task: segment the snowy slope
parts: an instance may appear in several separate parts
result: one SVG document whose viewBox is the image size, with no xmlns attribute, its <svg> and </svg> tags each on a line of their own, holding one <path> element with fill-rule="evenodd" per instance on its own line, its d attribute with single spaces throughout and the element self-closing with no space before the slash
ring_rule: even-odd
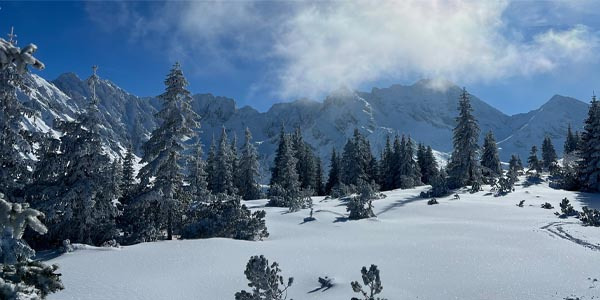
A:
<svg viewBox="0 0 600 300">
<path fill-rule="evenodd" d="M 375 202 L 376 218 L 357 221 L 345 221 L 345 207 L 337 200 L 315 199 L 315 214 L 317 221 L 303 224 L 303 218 L 309 214 L 306 210 L 290 214 L 279 208 L 267 208 L 267 223 L 271 236 L 263 242 L 252 242 L 217 239 L 160 242 L 141 244 L 111 251 L 83 250 L 60 256 L 50 262 L 59 264 L 66 289 L 49 299 L 233 299 L 234 292 L 247 288 L 243 271 L 249 256 L 260 254 L 280 263 L 284 276 L 293 276 L 296 280 L 289 293 L 293 299 L 316 299 L 329 300 L 350 299 L 353 295 L 349 282 L 360 279 L 360 267 L 374 263 L 380 267 L 384 289 L 382 295 L 390 299 L 459 299 L 463 300 L 498 299 L 548 300 L 576 296 L 582 299 L 594 299 L 600 295 L 600 284 L 591 280 L 600 277 L 600 229 L 580 227 L 575 219 L 562 220 L 553 215 L 554 210 L 546 210 L 539 207 L 546 200 L 556 207 L 562 198 L 569 197 L 576 209 L 590 201 L 600 204 L 598 197 L 551 189 L 545 184 L 528 187 L 517 186 L 517 191 L 504 197 L 495 198 L 486 191 L 475 194 L 461 193 L 461 200 L 439 199 L 440 205 L 431 206 L 416 196 L 423 188 L 387 192 L 387 198 Z M 336 286 L 326 291 L 310 292 L 318 287 L 317 279 L 321 275 L 335 278 Z M 250 201 L 249 206 L 262 209 L 265 201 Z M 514 206 L 520 199 L 526 199 L 524 208 Z"/>
</svg>

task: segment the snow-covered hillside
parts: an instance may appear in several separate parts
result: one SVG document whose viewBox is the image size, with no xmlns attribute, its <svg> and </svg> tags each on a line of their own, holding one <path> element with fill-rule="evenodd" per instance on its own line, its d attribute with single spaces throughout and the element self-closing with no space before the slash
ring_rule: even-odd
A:
<svg viewBox="0 0 600 300">
<path fill-rule="evenodd" d="M 527 187 L 518 185 L 516 191 L 504 197 L 493 197 L 485 185 L 485 191 L 474 194 L 461 193 L 459 201 L 449 197 L 439 199 L 440 205 L 427 206 L 427 200 L 416 197 L 425 187 L 387 192 L 387 198 L 375 201 L 376 218 L 353 221 L 346 220 L 345 206 L 338 200 L 315 199 L 315 222 L 303 223 L 308 210 L 288 214 L 283 208 L 266 208 L 270 238 L 261 242 L 253 242 L 218 239 L 171 241 L 140 244 L 109 251 L 81 250 L 63 255 L 50 261 L 59 265 L 66 289 L 49 299 L 220 299 L 232 299 L 235 292 L 248 287 L 243 272 L 250 255 L 264 254 L 269 260 L 279 262 L 285 276 L 293 276 L 295 280 L 289 291 L 292 299 L 316 299 L 329 300 L 350 299 L 353 295 L 349 281 L 360 280 L 360 268 L 372 264 L 379 265 L 384 288 L 382 295 L 390 299 L 459 299 L 463 300 L 508 299 L 548 300 L 565 298 L 596 299 L 600 294 L 600 265 L 600 232 L 598 228 L 582 227 L 576 219 L 558 219 L 551 210 L 539 208 L 546 201 L 557 207 L 563 197 L 569 198 L 577 210 L 583 205 L 600 204 L 598 196 L 550 189 L 546 183 Z M 334 277 L 336 285 L 332 289 L 314 291 L 319 287 L 318 276 Z M 264 200 L 246 202 L 254 209 L 263 209 Z M 517 207 L 518 200 L 525 200 L 524 208 Z"/>
</svg>

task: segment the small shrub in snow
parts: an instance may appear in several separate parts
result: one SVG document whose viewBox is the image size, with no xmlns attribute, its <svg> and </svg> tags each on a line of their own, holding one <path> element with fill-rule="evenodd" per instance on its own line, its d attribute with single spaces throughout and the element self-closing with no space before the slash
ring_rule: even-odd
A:
<svg viewBox="0 0 600 300">
<path fill-rule="evenodd" d="M 184 227 L 182 231 L 182 237 L 186 239 L 220 237 L 244 240 L 261 240 L 269 235 L 266 226 L 264 218 L 266 214 L 264 210 L 252 212 L 244 205 L 241 204 L 241 200 L 239 196 L 232 196 L 220 194 L 209 203 L 196 203 L 189 215 L 189 219 Z"/>
<path fill-rule="evenodd" d="M 243 290 L 235 294 L 235 300 L 282 300 L 287 299 L 287 289 L 293 284 L 293 277 L 288 278 L 287 283 L 284 283 L 284 278 L 279 274 L 281 271 L 277 262 L 273 262 L 270 266 L 267 259 L 262 255 L 258 256 L 252 256 L 248 262 L 244 273 L 249 282 L 248 285 L 251 289 L 250 291 Z"/>
<path fill-rule="evenodd" d="M 321 288 L 327 289 L 333 287 L 334 283 L 333 284 L 333 279 L 326 276 L 324 277 L 320 277 L 319 276 L 318 281 L 321 286 Z"/>
<path fill-rule="evenodd" d="M 495 191 L 497 191 L 496 195 L 499 196 L 505 195 L 515 190 L 514 189 L 513 187 L 514 183 L 513 179 L 507 174 L 507 176 L 500 177 L 498 181 L 497 190 Z"/>
<path fill-rule="evenodd" d="M 525 206 L 524 205 L 525 200 L 520 200 L 520 202 L 515 206 L 521 207 Z"/>
<path fill-rule="evenodd" d="M 352 194 L 355 190 L 354 186 L 351 186 L 342 183 L 335 185 L 332 189 L 331 194 L 331 198 L 341 198 L 346 197 Z"/>
<path fill-rule="evenodd" d="M 431 189 L 427 192 L 422 192 L 420 196 L 424 198 L 435 197 L 442 197 L 448 195 L 450 191 L 448 184 L 446 172 L 442 169 L 431 181 Z"/>
<path fill-rule="evenodd" d="M 548 209 L 552 209 L 554 208 L 550 203 L 546 202 L 540 206 L 542 207 L 540 208 Z"/>
<path fill-rule="evenodd" d="M 590 209 L 587 207 L 583 207 L 579 217 L 584 226 L 591 226 L 600 227 L 600 211 L 596 209 Z"/>
<path fill-rule="evenodd" d="M 572 206 L 567 198 L 565 198 L 560 202 L 561 213 L 554 213 L 557 215 L 561 218 L 566 218 L 570 216 L 577 216 L 578 212 Z"/>
<path fill-rule="evenodd" d="M 437 200 L 435 199 L 437 198 L 433 198 L 429 200 L 428 199 L 427 205 L 432 205 L 439 204 Z"/>
<path fill-rule="evenodd" d="M 377 293 L 378 295 L 384 289 L 381 283 L 379 271 L 376 265 L 372 264 L 368 270 L 365 266 L 361 270 L 363 286 L 357 281 L 351 282 L 352 289 L 356 293 L 361 293 L 361 298 L 352 297 L 352 300 L 385 300 L 387 299 L 376 297 Z"/>
<path fill-rule="evenodd" d="M 362 181 L 359 185 L 358 189 L 360 194 L 357 196 L 351 197 L 347 205 L 347 210 L 350 214 L 348 219 L 356 220 L 366 218 L 374 217 L 375 215 L 372 209 L 372 201 L 375 197 L 375 189 L 373 185 Z"/>
</svg>

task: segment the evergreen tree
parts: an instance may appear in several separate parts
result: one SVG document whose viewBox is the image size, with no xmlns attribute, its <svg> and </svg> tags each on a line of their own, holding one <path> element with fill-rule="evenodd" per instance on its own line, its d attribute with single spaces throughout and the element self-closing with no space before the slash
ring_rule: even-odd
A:
<svg viewBox="0 0 600 300">
<path fill-rule="evenodd" d="M 437 162 L 432 149 L 429 145 L 425 148 L 424 148 L 421 160 L 419 162 L 421 177 L 421 181 L 425 184 L 431 184 L 431 181 L 438 175 L 439 171 Z"/>
<path fill-rule="evenodd" d="M 212 192 L 216 194 L 221 193 L 232 195 L 238 194 L 235 186 L 234 177 L 234 171 L 235 173 L 233 162 L 235 161 L 233 157 L 234 154 L 231 149 L 231 145 L 228 144 L 226 129 L 223 127 L 215 160 L 213 173 L 213 178 L 214 184 Z"/>
<path fill-rule="evenodd" d="M 511 158 L 509 162 L 509 172 L 511 171 L 515 173 L 516 174 L 523 169 L 520 163 L 520 160 L 515 154 L 511 155 Z"/>
<path fill-rule="evenodd" d="M 159 230 L 167 229 L 167 238 L 171 240 L 182 213 L 184 196 L 183 189 L 183 179 L 185 171 L 182 166 L 187 160 L 186 152 L 191 146 L 186 142 L 195 136 L 195 129 L 199 127 L 199 116 L 192 110 L 191 103 L 192 99 L 191 94 L 186 88 L 188 83 L 184 76 L 179 63 L 176 63 L 165 80 L 166 91 L 158 97 L 162 102 L 162 109 L 155 115 L 161 122 L 160 126 L 153 131 L 150 138 L 144 145 L 144 155 L 141 162 L 146 164 L 139 173 L 141 193 L 133 200 L 135 204 L 132 208 L 143 214 L 141 219 L 146 221 L 135 224 L 134 235 L 138 235 L 137 240 L 150 240 L 158 238 Z M 151 178 L 155 179 L 151 183 Z"/>
<path fill-rule="evenodd" d="M 585 120 L 584 131 L 581 138 L 581 158 L 579 168 L 581 183 L 584 190 L 591 191 L 600 191 L 600 105 L 594 94 L 589 108 L 587 120 Z"/>
<path fill-rule="evenodd" d="M 132 193 L 135 186 L 135 180 L 134 159 L 133 148 L 129 145 L 124 159 L 122 168 L 123 172 L 122 182 L 121 189 L 125 199 L 131 193 Z"/>
<path fill-rule="evenodd" d="M 272 184 L 269 191 L 269 206 L 288 207 L 292 211 L 296 211 L 304 207 L 308 203 L 304 203 L 304 199 L 301 191 L 298 173 L 296 168 L 297 164 L 297 160 L 294 155 L 294 151 L 290 135 L 283 134 L 283 128 L 282 130 L 280 146 L 277 150 L 275 158 L 275 165 L 272 172 L 277 176 L 276 180 L 272 180 Z"/>
<path fill-rule="evenodd" d="M 577 150 L 578 148 L 578 134 L 573 133 L 571 128 L 571 124 L 569 122 L 568 126 L 567 135 L 564 145 L 564 155 L 569 154 Z"/>
<path fill-rule="evenodd" d="M 398 135 L 396 135 L 394 139 L 393 146 L 393 150 L 392 157 L 390 161 L 390 169 L 391 173 L 389 175 L 393 179 L 393 183 L 390 189 L 395 189 L 400 187 L 401 179 L 400 169 L 402 152 L 404 151 L 403 146 Z"/>
<path fill-rule="evenodd" d="M 29 208 L 28 204 L 18 204 L 5 201 L 4 195 L 0 194 L 0 238 L 0 299 L 45 299 L 48 294 L 64 289 L 60 279 L 61 274 L 55 272 L 59 268 L 55 265 L 47 265 L 40 261 L 31 260 L 35 252 L 22 237 L 27 227 L 39 234 L 45 234 L 48 230 L 38 218 L 43 216 L 42 212 Z"/>
<path fill-rule="evenodd" d="M 281 271 L 277 262 L 273 262 L 270 266 L 268 261 L 264 256 L 260 255 L 261 256 L 252 256 L 248 262 L 244 273 L 249 282 L 247 286 L 251 288 L 250 292 L 243 290 L 235 294 L 235 300 L 283 300 L 287 299 L 287 289 L 293 284 L 293 277 L 288 278 L 287 283 L 284 283 L 284 278 L 280 275 Z"/>
<path fill-rule="evenodd" d="M 331 195 L 333 188 L 337 186 L 341 183 L 340 178 L 340 174 L 341 162 L 335 149 L 333 147 L 330 162 L 330 166 L 328 175 L 328 179 L 325 188 L 325 194 Z"/>
<path fill-rule="evenodd" d="M 347 210 L 349 213 L 349 219 L 356 220 L 366 218 L 375 217 L 373 210 L 372 200 L 374 199 L 377 188 L 372 184 L 363 181 L 359 181 L 358 186 L 358 191 L 359 195 L 353 197 L 348 201 L 347 206 Z"/>
<path fill-rule="evenodd" d="M 279 137 L 278 147 L 275 153 L 274 161 L 273 166 L 271 169 L 271 174 L 270 185 L 271 187 L 275 185 L 279 184 L 285 180 L 281 174 L 280 171 L 284 169 L 287 163 L 284 159 L 284 155 L 285 155 L 292 150 L 287 149 L 289 145 L 287 136 L 283 124 L 281 125 Z"/>
<path fill-rule="evenodd" d="M 24 83 L 23 76 L 17 72 L 16 68 L 12 63 L 4 69 L 0 71 L 0 193 L 2 193 L 11 201 L 17 201 L 16 197 L 28 182 L 31 173 L 28 167 L 33 165 L 33 160 L 30 158 L 34 152 L 32 146 L 33 138 L 32 134 L 24 129 L 21 124 L 22 119 L 25 115 L 30 117 L 35 115 L 34 111 L 27 108 L 22 105 L 17 98 L 17 91 L 27 92 L 29 89 Z"/>
<path fill-rule="evenodd" d="M 34 175 L 35 181 L 27 190 L 27 198 L 32 205 L 43 212 L 46 216 L 47 227 L 51 230 L 42 238 L 37 240 L 42 246 L 55 245 L 67 239 L 73 242 L 92 244 L 100 244 L 115 237 L 116 231 L 115 221 L 117 213 L 113 201 L 118 199 L 118 186 L 113 179 L 114 175 L 112 165 L 108 156 L 103 154 L 101 136 L 99 132 L 100 114 L 97 106 L 98 100 L 95 94 L 95 86 L 99 79 L 95 73 L 88 80 L 92 94 L 92 99 L 86 112 L 82 114 L 74 121 L 59 121 L 55 124 L 56 130 L 63 133 L 59 140 L 48 141 L 45 150 L 50 151 L 44 154 Z"/>
<path fill-rule="evenodd" d="M 376 297 L 376 295 L 382 292 L 383 288 L 380 278 L 379 270 L 376 265 L 371 265 L 369 269 L 365 267 L 361 268 L 362 280 L 364 287 L 357 281 L 351 282 L 351 285 L 354 292 L 361 294 L 361 299 L 353 297 L 352 300 L 387 300 L 383 298 Z"/>
<path fill-rule="evenodd" d="M 324 196 L 325 194 L 325 188 L 323 180 L 323 175 L 322 164 L 321 160 L 317 155 L 316 158 L 316 165 L 315 186 L 315 194 L 318 196 Z"/>
<path fill-rule="evenodd" d="M 239 172 L 240 176 L 239 193 L 246 200 L 259 199 L 261 195 L 260 186 L 257 180 L 259 177 L 259 168 L 258 155 L 254 146 L 251 141 L 252 137 L 250 130 L 246 127 L 245 135 L 245 139 L 242 151 Z"/>
<path fill-rule="evenodd" d="M 203 157 L 204 156 L 202 144 L 199 140 L 196 146 L 196 151 L 195 156 L 191 157 L 189 173 L 188 179 L 189 187 L 189 194 L 194 201 L 206 202 L 210 193 L 208 187 L 208 183 L 207 179 L 208 175 L 206 172 L 207 164 Z"/>
<path fill-rule="evenodd" d="M 386 138 L 384 149 L 382 154 L 380 167 L 381 175 L 380 182 L 382 190 L 390 190 L 395 188 L 394 173 L 395 172 L 394 167 L 394 152 L 391 144 L 389 134 Z"/>
<path fill-rule="evenodd" d="M 556 168 L 557 164 L 557 155 L 554 147 L 550 138 L 549 137 L 545 137 L 542 144 L 542 167 L 547 170 L 549 170 L 553 168 Z"/>
<path fill-rule="evenodd" d="M 498 150 L 495 139 L 491 130 L 486 134 L 484 141 L 481 160 L 482 172 L 484 176 L 489 177 L 497 177 L 502 175 L 502 170 Z"/>
<path fill-rule="evenodd" d="M 371 166 L 373 157 L 371 152 L 369 143 L 363 135 L 355 128 L 353 137 L 348 140 L 344 148 L 341 161 L 341 172 L 340 176 L 341 182 L 347 185 L 352 185 L 357 186 L 358 182 L 361 180 L 368 182 L 376 180 L 373 176 L 374 176 Z"/>
<path fill-rule="evenodd" d="M 296 167 L 302 189 L 315 191 L 316 162 L 315 156 L 310 146 L 303 139 L 302 134 L 299 128 L 297 128 L 291 138 L 294 151 L 294 155 L 297 160 L 297 165 Z"/>
<path fill-rule="evenodd" d="M 537 148 L 535 145 L 531 147 L 530 155 L 528 158 L 528 165 L 529 171 L 534 170 L 538 173 L 541 173 L 542 169 L 541 163 L 539 161 L 537 155 Z"/>
<path fill-rule="evenodd" d="M 216 187 L 217 183 L 215 179 L 216 169 L 216 162 L 217 150 L 216 141 L 214 135 L 213 135 L 207 158 L 206 167 L 207 180 L 208 186 L 208 188 L 212 193 L 215 189 L 215 185 Z"/>
<path fill-rule="evenodd" d="M 427 192 L 427 196 L 432 197 L 441 197 L 445 196 L 449 194 L 450 190 L 448 185 L 447 174 L 444 168 L 441 168 L 439 172 L 433 178 L 430 183 L 432 187 L 428 193 Z"/>
<path fill-rule="evenodd" d="M 451 188 L 455 188 L 477 183 L 481 180 L 479 177 L 481 173 L 478 157 L 478 152 L 479 148 L 477 144 L 479 133 L 479 127 L 477 121 L 472 113 L 473 110 L 470 102 L 469 95 L 464 87 L 459 100 L 459 116 L 456 118 L 457 124 L 453 131 L 453 143 L 454 149 L 450 158 L 449 167 L 450 184 Z"/>
<path fill-rule="evenodd" d="M 112 192 L 114 195 L 116 199 L 121 199 L 123 195 L 122 184 L 123 186 L 123 166 L 122 162 L 120 158 L 116 158 L 112 163 L 111 170 L 111 174 L 112 174 L 110 178 L 112 182 L 111 181 Z"/>
<path fill-rule="evenodd" d="M 239 170 L 240 158 L 238 153 L 237 138 L 237 134 L 233 131 L 233 136 L 231 142 L 231 148 L 230 155 L 231 153 L 230 162 L 232 173 L 233 181 L 235 189 L 235 194 L 239 193 L 239 187 L 241 183 L 240 180 L 241 180 Z"/>
</svg>

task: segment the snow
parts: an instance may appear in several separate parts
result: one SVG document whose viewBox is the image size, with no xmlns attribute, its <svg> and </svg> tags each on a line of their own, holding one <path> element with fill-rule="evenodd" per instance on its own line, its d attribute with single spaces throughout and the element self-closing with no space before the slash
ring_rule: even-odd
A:
<svg viewBox="0 0 600 300">
<path fill-rule="evenodd" d="M 66 254 L 50 261 L 59 265 L 66 289 L 48 298 L 56 299 L 232 299 L 235 292 L 248 287 L 243 272 L 249 256 L 263 254 L 271 261 L 279 262 L 285 276 L 294 276 L 294 284 L 290 289 L 290 296 L 295 299 L 348 299 L 353 296 L 349 281 L 360 280 L 360 267 L 375 264 L 380 268 L 384 288 L 382 295 L 390 299 L 563 299 L 569 296 L 590 298 L 600 296 L 600 284 L 593 282 L 593 278 L 600 278 L 600 228 L 581 227 L 576 219 L 560 219 L 553 215 L 555 210 L 541 209 L 540 205 L 547 201 L 557 208 L 561 198 L 568 197 L 577 209 L 591 201 L 599 203 L 600 197 L 552 189 L 545 183 L 528 187 L 518 186 L 516 191 L 504 197 L 494 197 L 487 190 L 475 194 L 461 193 L 458 201 L 450 197 L 438 198 L 439 205 L 427 206 L 427 200 L 416 197 L 425 187 L 387 192 L 387 198 L 375 201 L 374 205 L 378 218 L 347 222 L 345 209 L 338 200 L 315 198 L 314 215 L 317 221 L 302 223 L 308 212 L 287 213 L 283 208 L 267 208 L 267 223 L 271 236 L 261 243 L 217 238 L 201 240 L 166 241 L 124 247 L 119 251 L 81 250 Z M 318 276 L 334 278 L 337 285 L 326 291 L 309 292 L 319 287 Z M 248 207 L 262 209 L 267 200 L 247 201 Z M 515 206 L 522 199 L 526 200 L 523 208 Z"/>
</svg>

